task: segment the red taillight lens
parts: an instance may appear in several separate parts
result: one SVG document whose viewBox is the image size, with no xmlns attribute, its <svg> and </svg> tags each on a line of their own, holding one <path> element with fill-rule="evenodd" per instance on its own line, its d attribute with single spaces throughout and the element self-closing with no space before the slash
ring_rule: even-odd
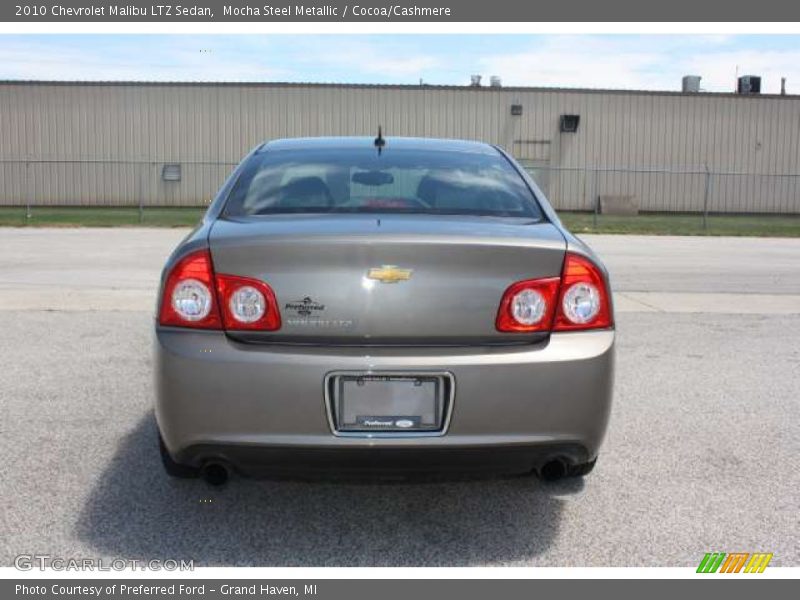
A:
<svg viewBox="0 0 800 600">
<path fill-rule="evenodd" d="M 161 325 L 203 329 L 252 330 L 271 331 L 281 328 L 281 320 L 276 297 L 272 289 L 263 281 L 239 276 L 214 273 L 210 252 L 206 249 L 190 253 L 179 261 L 168 275 L 164 288 L 158 320 Z"/>
<path fill-rule="evenodd" d="M 552 324 L 555 311 L 560 279 L 555 277 L 551 278 L 521 281 L 512 285 L 507 289 L 502 298 L 496 321 L 496 330 L 504 332 L 533 332 L 550 330 Z"/>
<path fill-rule="evenodd" d="M 504 293 L 496 319 L 496 330 L 503 332 L 570 331 L 612 327 L 610 297 L 602 273 L 592 261 L 581 255 L 567 252 L 561 277 L 527 280 L 512 284 Z"/>
<path fill-rule="evenodd" d="M 222 304 L 222 312 L 225 329 L 230 330 L 251 330 L 270 331 L 279 329 L 282 325 L 276 297 L 272 289 L 263 281 L 239 276 L 219 274 L 216 277 L 218 295 Z"/>
<path fill-rule="evenodd" d="M 612 327 L 610 297 L 604 278 L 600 270 L 590 259 L 578 254 L 567 253 L 561 279 L 561 287 L 554 327 L 554 331 L 569 331 Z"/>
<path fill-rule="evenodd" d="M 163 291 L 158 322 L 162 325 L 209 329 L 221 329 L 222 324 L 216 298 L 213 269 L 209 250 L 201 250 L 189 254 L 180 260 L 168 275 Z"/>
</svg>

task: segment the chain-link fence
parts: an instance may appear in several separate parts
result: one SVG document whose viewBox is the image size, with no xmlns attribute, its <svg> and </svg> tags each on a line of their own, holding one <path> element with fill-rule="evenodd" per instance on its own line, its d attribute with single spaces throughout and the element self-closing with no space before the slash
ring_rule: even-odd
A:
<svg viewBox="0 0 800 600">
<path fill-rule="evenodd" d="M 758 235 L 800 235 L 800 173 L 756 173 L 712 170 L 705 166 L 686 168 L 555 167 L 545 164 L 526 163 L 525 167 L 533 176 L 555 208 L 563 215 L 568 225 L 583 230 L 675 232 L 709 231 L 716 227 L 717 232 L 736 234 L 747 233 Z"/>
<path fill-rule="evenodd" d="M 135 208 L 140 211 L 149 208 L 182 208 L 207 206 L 225 179 L 238 163 L 210 161 L 120 161 L 98 160 L 0 160 L 0 206 L 21 206 L 32 218 L 37 208 L 54 207 L 100 207 Z"/>
<path fill-rule="evenodd" d="M 602 197 L 629 197 L 636 209 L 642 212 L 710 213 L 731 214 L 800 214 L 800 174 L 775 173 L 771 174 L 711 170 L 704 166 L 690 169 L 657 168 L 577 167 L 559 167 L 527 164 L 526 166 L 557 210 L 584 211 L 601 211 Z"/>
<path fill-rule="evenodd" d="M 707 228 L 709 215 L 800 216 L 800 173 L 755 173 L 713 170 L 704 166 L 689 168 L 556 167 L 546 163 L 527 162 L 523 165 L 531 172 L 555 208 L 562 213 L 573 213 L 589 219 L 594 228 L 606 220 L 634 215 L 662 214 L 690 216 Z M 184 160 L 167 161 L 59 160 L 0 160 L 0 206 L 15 206 L 25 210 L 27 218 L 35 219 L 37 209 L 51 207 L 111 207 L 136 209 L 143 221 L 144 211 L 151 208 L 197 208 L 207 206 L 224 180 L 235 166 L 235 162 Z"/>
</svg>

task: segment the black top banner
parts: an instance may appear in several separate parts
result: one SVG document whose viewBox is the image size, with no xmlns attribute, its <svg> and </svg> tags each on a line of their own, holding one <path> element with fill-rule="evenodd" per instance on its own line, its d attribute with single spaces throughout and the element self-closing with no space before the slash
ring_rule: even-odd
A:
<svg viewBox="0 0 800 600">
<path fill-rule="evenodd" d="M 120 3 L 94 0 L 59 0 L 55 2 L 36 0 L 27 3 L 19 1 L 0 3 L 0 21 L 13 22 L 242 22 L 488 22 L 727 22 L 777 22 L 800 21 L 800 3 L 783 0 L 761 0 L 756 3 L 739 0 L 672 0 L 665 2 L 634 0 L 573 0 L 567 3 L 548 0 L 416 0 L 394 3 L 371 0 L 345 2 L 312 0 L 298 2 L 246 0 L 199 0 L 173 4 L 134 0 Z"/>
</svg>

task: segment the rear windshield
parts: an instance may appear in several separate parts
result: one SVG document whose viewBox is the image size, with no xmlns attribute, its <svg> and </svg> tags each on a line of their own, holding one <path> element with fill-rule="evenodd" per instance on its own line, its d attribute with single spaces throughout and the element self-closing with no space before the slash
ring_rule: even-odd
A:
<svg viewBox="0 0 800 600">
<path fill-rule="evenodd" d="M 225 215 L 230 217 L 290 213 L 367 212 L 479 215 L 541 219 L 539 206 L 523 179 L 503 156 L 479 153 L 385 148 L 380 156 L 375 148 L 358 149 L 321 149 L 268 151 L 253 155 L 234 187 L 225 208 Z"/>
</svg>

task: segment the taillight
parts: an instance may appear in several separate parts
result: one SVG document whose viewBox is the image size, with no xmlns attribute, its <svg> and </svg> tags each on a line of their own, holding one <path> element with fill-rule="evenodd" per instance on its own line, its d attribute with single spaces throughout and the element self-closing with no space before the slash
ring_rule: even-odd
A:
<svg viewBox="0 0 800 600">
<path fill-rule="evenodd" d="M 551 278 L 521 281 L 512 285 L 507 289 L 502 298 L 496 321 L 497 330 L 507 332 L 533 332 L 551 330 L 558 294 L 559 278 Z"/>
<path fill-rule="evenodd" d="M 213 269 L 209 250 L 200 250 L 187 255 L 176 264 L 168 276 L 164 287 L 159 315 L 159 324 L 164 325 L 208 329 L 221 329 L 222 323 L 217 305 Z"/>
<path fill-rule="evenodd" d="M 205 329 L 250 330 L 272 331 L 280 328 L 281 320 L 276 297 L 272 289 L 263 281 L 234 275 L 214 273 L 210 252 L 206 250 L 201 250 L 189 254 L 180 260 L 168 275 L 164 288 L 158 321 L 162 325 Z"/>
<path fill-rule="evenodd" d="M 216 277 L 218 294 L 222 305 L 223 322 L 226 330 L 259 330 L 266 331 L 277 330 L 282 326 L 277 301 L 273 290 L 263 281 L 245 277 L 223 274 L 218 274 Z"/>
<path fill-rule="evenodd" d="M 503 332 L 571 331 L 611 327 L 612 323 L 609 294 L 601 271 L 592 261 L 582 255 L 567 253 L 565 259 L 561 277 L 527 280 L 514 283 L 504 292 L 496 320 L 496 330 Z"/>
<path fill-rule="evenodd" d="M 590 259 L 578 254 L 567 253 L 562 273 L 560 293 L 554 331 L 566 331 L 605 328 L 612 326 L 610 298 L 603 275 L 599 269 Z"/>
</svg>

